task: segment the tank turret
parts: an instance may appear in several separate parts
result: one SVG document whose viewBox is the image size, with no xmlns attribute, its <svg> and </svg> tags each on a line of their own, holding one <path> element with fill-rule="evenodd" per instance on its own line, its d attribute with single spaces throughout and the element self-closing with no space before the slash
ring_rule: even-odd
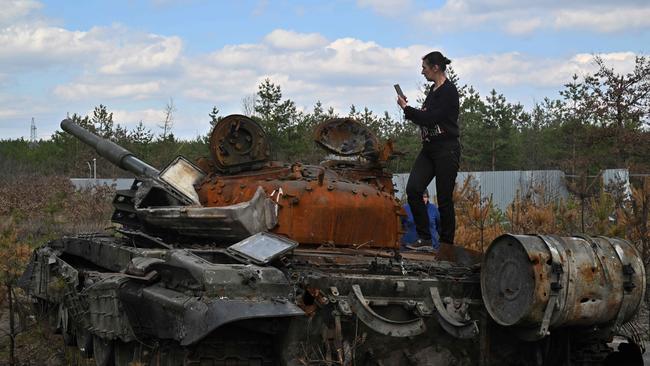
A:
<svg viewBox="0 0 650 366">
<path fill-rule="evenodd" d="M 320 165 L 293 164 L 270 161 L 270 145 L 262 128 L 251 118 L 241 115 L 229 115 L 216 124 L 210 135 L 210 153 L 213 161 L 192 163 L 180 156 L 160 171 L 140 160 L 123 147 L 93 134 L 68 120 L 62 121 L 62 128 L 79 138 L 112 163 L 135 174 L 142 183 L 134 185 L 130 190 L 118 192 L 113 220 L 128 227 L 134 227 L 148 234 L 181 242 L 201 240 L 216 243 L 233 243 L 260 232 L 269 231 L 292 239 L 304 245 L 328 245 L 348 247 L 373 247 L 397 249 L 399 245 L 401 207 L 393 195 L 392 175 L 383 169 L 382 161 L 388 160 L 388 154 L 370 130 L 352 119 L 334 119 L 324 122 L 316 128 L 315 141 L 334 155 Z"/>
</svg>

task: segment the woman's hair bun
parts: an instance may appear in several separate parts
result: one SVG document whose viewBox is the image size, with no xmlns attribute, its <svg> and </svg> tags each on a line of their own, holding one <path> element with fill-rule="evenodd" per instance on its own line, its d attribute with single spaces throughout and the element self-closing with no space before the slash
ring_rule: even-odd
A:
<svg viewBox="0 0 650 366">
<path fill-rule="evenodd" d="M 429 53 L 422 58 L 424 60 L 430 65 L 437 65 L 442 69 L 440 70 L 445 71 L 446 65 L 450 64 L 452 60 L 450 60 L 444 56 L 441 52 L 437 51 L 434 51 Z"/>
</svg>

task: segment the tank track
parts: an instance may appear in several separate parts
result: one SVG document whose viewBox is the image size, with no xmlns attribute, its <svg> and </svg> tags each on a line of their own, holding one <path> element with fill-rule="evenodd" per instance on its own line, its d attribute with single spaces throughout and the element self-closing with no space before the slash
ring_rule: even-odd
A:
<svg viewBox="0 0 650 366">
<path fill-rule="evenodd" d="M 145 366 L 149 365 L 170 366 L 271 366 L 279 364 L 272 344 L 271 337 L 259 334 L 245 334 L 240 331 L 235 331 L 228 337 L 209 337 L 195 346 L 189 347 L 183 347 L 172 341 L 165 341 L 150 344 L 146 341 L 125 343 L 118 341 L 106 342 L 102 339 L 94 338 L 91 353 L 83 352 L 77 347 L 69 347 L 73 359 L 78 360 L 94 357 L 95 365 L 100 366 L 123 366 L 136 365 Z M 97 344 L 102 341 L 102 345 Z"/>
</svg>

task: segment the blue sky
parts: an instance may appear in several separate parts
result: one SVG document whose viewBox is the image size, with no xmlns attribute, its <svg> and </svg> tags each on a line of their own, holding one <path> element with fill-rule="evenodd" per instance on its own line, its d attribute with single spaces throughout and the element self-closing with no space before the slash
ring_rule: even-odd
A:
<svg viewBox="0 0 650 366">
<path fill-rule="evenodd" d="M 379 115 L 385 111 L 397 116 L 392 83 L 400 83 L 407 95 L 415 95 L 423 80 L 420 73 L 420 57 L 432 50 L 441 50 L 450 60 L 462 83 L 473 85 L 483 96 L 494 88 L 512 102 L 520 102 L 528 107 L 545 97 L 558 98 L 558 93 L 573 74 L 583 75 L 594 70 L 592 55 L 599 54 L 620 73 L 631 70 L 636 55 L 648 55 L 650 42 L 650 3 L 646 0 L 563 0 L 456 0 L 434 1 L 396 0 L 280 1 L 127 0 L 121 1 L 74 1 L 0 0 L 0 121 L 0 139 L 28 137 L 31 118 L 35 118 L 39 138 L 49 138 L 67 113 L 89 114 L 97 104 L 106 104 L 117 122 L 131 129 L 140 119 L 157 134 L 165 105 L 172 99 L 176 108 L 173 131 L 179 137 L 191 138 L 208 132 L 209 111 L 216 105 L 223 115 L 243 112 L 243 101 L 254 95 L 260 82 L 267 77 L 282 87 L 284 97 L 294 100 L 301 110 L 311 110 L 317 100 L 345 115 L 351 104 L 368 107 Z"/>
</svg>

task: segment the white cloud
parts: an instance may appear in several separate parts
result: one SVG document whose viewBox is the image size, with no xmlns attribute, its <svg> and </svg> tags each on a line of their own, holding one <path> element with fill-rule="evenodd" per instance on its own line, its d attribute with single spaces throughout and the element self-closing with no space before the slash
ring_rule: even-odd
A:
<svg viewBox="0 0 650 366">
<path fill-rule="evenodd" d="M 290 30 L 276 29 L 265 37 L 265 41 L 272 46 L 276 48 L 283 49 L 297 50 L 302 49 L 312 49 L 323 45 L 327 43 L 327 39 L 318 33 L 298 33 Z"/>
<path fill-rule="evenodd" d="M 0 109 L 0 118 L 11 118 L 16 117 L 22 114 L 22 112 L 16 109 L 6 109 L 2 108 L 4 109 Z"/>
<path fill-rule="evenodd" d="M 395 16 L 403 14 L 411 9 L 412 1 L 410 0 L 356 0 L 359 7 L 365 8 L 369 8 L 381 15 L 390 16 Z"/>
<path fill-rule="evenodd" d="M 519 35 L 528 34 L 541 27 L 544 24 L 540 18 L 531 18 L 529 19 L 520 19 L 511 21 L 506 24 L 505 29 L 508 33 L 513 34 Z"/>
<path fill-rule="evenodd" d="M 120 109 L 110 110 L 113 114 L 113 120 L 123 126 L 127 127 L 127 129 L 131 129 L 137 125 L 141 120 L 144 126 L 155 132 L 158 132 L 158 126 L 164 119 L 164 108 L 161 107 L 159 110 L 153 109 L 130 110 Z M 92 115 L 92 110 L 87 113 Z"/>
<path fill-rule="evenodd" d="M 595 30 L 601 32 L 613 32 L 633 28 L 645 28 L 650 27 L 650 6 L 634 7 L 622 7 L 618 5 L 610 7 L 597 7 L 590 9 L 581 9 L 561 10 L 556 13 L 554 17 L 554 26 L 561 29 L 566 28 L 574 28 Z"/>
<path fill-rule="evenodd" d="M 491 21 L 502 21 L 506 14 L 498 12 L 473 13 L 465 4 L 459 1 L 448 1 L 441 9 L 425 11 L 416 16 L 416 21 L 424 28 L 432 29 L 436 32 L 447 32 L 459 29 L 476 29 Z"/>
<path fill-rule="evenodd" d="M 404 48 L 389 48 L 383 47 L 374 42 L 366 42 L 352 38 L 342 38 L 309 50 L 291 50 L 268 47 L 266 43 L 229 46 L 223 48 L 203 59 L 188 60 L 185 66 L 186 78 L 186 96 L 206 100 L 236 100 L 257 90 L 257 86 L 264 78 L 268 78 L 281 85 L 285 94 L 294 98 L 303 99 L 305 103 L 312 104 L 331 90 L 338 89 L 339 96 L 353 103 L 356 96 L 349 92 L 361 85 L 365 87 L 391 86 L 395 81 L 419 72 L 420 57 L 430 50 L 428 46 L 412 46 Z"/>
<path fill-rule="evenodd" d="M 555 59 L 546 59 L 513 52 L 509 53 L 486 55 L 479 55 L 457 59 L 453 65 L 461 78 L 461 82 L 496 89 L 511 87 L 549 87 L 559 91 L 565 83 L 571 80 L 572 75 L 584 76 L 588 74 L 593 74 L 596 70 L 596 66 L 593 60 L 594 55 L 588 54 L 577 54 L 566 59 L 559 58 Z M 613 67 L 617 72 L 622 73 L 630 71 L 634 65 L 636 55 L 630 52 L 625 53 L 612 53 L 600 55 L 608 66 Z"/>
<path fill-rule="evenodd" d="M 170 96 L 188 101 L 219 106 L 224 113 L 239 112 L 242 98 L 257 91 L 257 87 L 266 77 L 281 86 L 284 96 L 309 109 L 318 99 L 335 107 L 342 113 L 346 113 L 351 103 L 360 106 L 367 105 L 378 113 L 385 109 L 390 110 L 395 105 L 391 85 L 398 82 L 411 95 L 416 95 L 418 85 L 424 82 L 420 74 L 420 57 L 433 49 L 439 49 L 444 53 L 444 48 L 419 45 L 404 47 L 385 47 L 377 43 L 353 38 L 339 38 L 323 44 L 306 42 L 310 47 L 282 48 L 272 46 L 269 40 L 281 33 L 301 38 L 304 34 L 277 30 L 264 37 L 258 44 L 242 44 L 225 46 L 210 54 L 192 57 L 182 56 L 182 50 L 173 53 L 175 74 L 149 75 L 143 73 L 124 75 L 118 79 L 97 73 L 91 77 L 80 76 L 79 80 L 55 88 L 56 95 L 67 100 L 102 100 L 106 98 L 128 98 L 148 100 L 162 100 Z M 574 73 L 581 75 L 595 70 L 591 55 L 580 54 L 567 58 L 546 59 L 515 52 L 485 54 L 456 58 L 452 65 L 459 75 L 462 83 L 471 84 L 484 91 L 491 89 L 504 90 L 521 87 L 561 89 Z M 634 63 L 634 53 L 604 54 L 603 59 L 617 68 Z M 524 32 L 526 25 L 519 25 L 519 30 Z M 136 68 L 135 61 L 130 67 Z"/>
<path fill-rule="evenodd" d="M 58 122 L 65 117 L 65 110 L 59 110 L 60 106 L 56 106 L 46 103 L 31 95 L 25 96 L 15 93 L 11 90 L 5 94 L 0 89 L 0 139 L 11 138 L 18 138 L 22 137 L 28 139 L 30 135 L 31 118 L 35 118 L 35 122 L 37 129 L 37 138 L 49 138 Z"/>
<path fill-rule="evenodd" d="M 147 41 L 142 44 L 133 44 L 119 48 L 117 54 L 105 54 L 104 57 L 106 63 L 100 67 L 100 71 L 107 74 L 122 74 L 146 72 L 171 66 L 178 62 L 182 49 L 182 40 L 178 37 L 164 37 L 153 35 L 147 35 Z"/>
<path fill-rule="evenodd" d="M 182 40 L 177 37 L 166 37 L 135 32 L 121 25 L 115 25 L 108 27 L 94 27 L 87 31 L 70 31 L 63 28 L 50 26 L 39 23 L 29 23 L 0 29 L 0 67 L 5 70 L 40 70 L 63 65 L 73 67 L 87 67 L 91 70 L 113 75 L 120 74 L 152 72 L 170 68 L 178 61 L 182 50 Z"/>
<path fill-rule="evenodd" d="M 603 1 L 580 1 L 570 2 L 555 0 L 542 2 L 536 1 L 527 1 L 499 0 L 489 1 L 467 0 L 447 0 L 442 6 L 426 9 L 415 16 L 416 21 L 423 27 L 433 29 L 438 32 L 450 32 L 454 30 L 496 28 L 515 35 L 527 34 L 539 29 L 556 29 L 560 30 L 568 28 L 613 32 L 627 29 L 646 28 L 650 25 L 650 7 L 647 2 L 642 2 L 633 0 L 613 2 Z"/>
<path fill-rule="evenodd" d="M 61 63 L 65 62 L 78 63 L 85 55 L 89 56 L 101 50 L 103 45 L 92 36 L 92 31 L 88 32 L 70 31 L 61 28 L 44 26 L 19 25 L 21 26 L 11 26 L 0 30 L 0 65 L 10 68 L 23 69 L 50 65 L 54 63 Z"/>
<path fill-rule="evenodd" d="M 161 86 L 159 82 L 129 83 L 115 84 L 100 80 L 98 82 L 72 83 L 65 85 L 59 85 L 54 90 L 54 94 L 61 98 L 69 100 L 91 99 L 114 98 L 127 98 L 142 99 L 157 93 L 161 90 Z"/>
<path fill-rule="evenodd" d="M 256 69 L 257 63 L 250 62 L 251 59 L 258 59 L 264 56 L 264 51 L 248 53 L 251 58 L 246 62 L 237 63 L 233 60 L 242 57 L 237 49 L 228 47 L 235 55 L 223 50 L 207 57 L 202 57 L 186 61 L 183 65 L 183 78 L 179 82 L 183 85 L 178 89 L 183 91 L 183 95 L 191 99 L 210 102 L 239 100 L 240 96 L 250 93 L 256 86 L 255 81 L 261 72 Z"/>
<path fill-rule="evenodd" d="M 220 65 L 226 66 L 238 66 L 258 64 L 262 64 L 264 63 L 255 58 L 266 52 L 267 48 L 263 45 L 251 44 L 242 44 L 238 45 L 228 45 L 221 49 L 211 54 L 212 61 Z"/>
<path fill-rule="evenodd" d="M 0 25 L 7 24 L 15 21 L 28 15 L 34 11 L 42 7 L 42 4 L 36 1 L 32 0 L 0 0 L 0 9 L 3 9 L 0 13 Z"/>
<path fill-rule="evenodd" d="M 263 16 L 264 14 L 267 10 L 268 4 L 268 0 L 258 0 L 253 10 L 252 15 L 257 16 Z"/>
<path fill-rule="evenodd" d="M 608 67 L 612 67 L 618 73 L 628 73 L 633 71 L 635 64 L 635 60 L 638 55 L 632 52 L 615 52 L 611 53 L 605 53 L 599 55 Z M 578 62 L 591 65 L 590 72 L 595 72 L 595 65 L 593 61 L 593 55 L 589 54 L 577 54 L 574 58 Z"/>
</svg>

